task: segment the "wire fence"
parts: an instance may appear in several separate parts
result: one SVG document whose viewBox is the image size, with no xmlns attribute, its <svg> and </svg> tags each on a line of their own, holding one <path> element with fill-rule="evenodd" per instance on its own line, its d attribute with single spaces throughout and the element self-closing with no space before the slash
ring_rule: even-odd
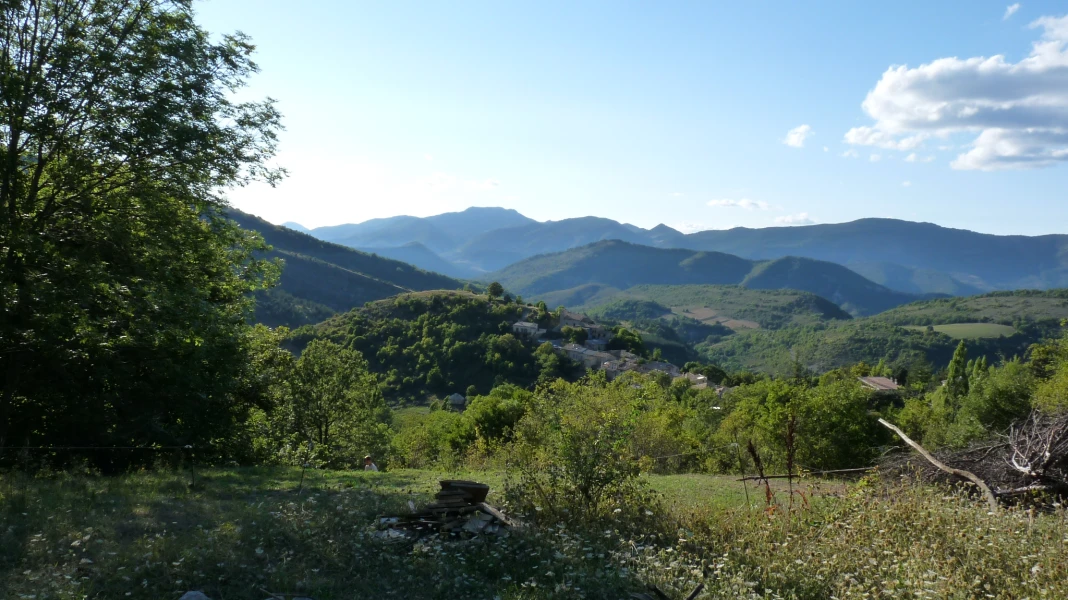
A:
<svg viewBox="0 0 1068 600">
<path fill-rule="evenodd" d="M 0 466 L 28 472 L 47 467 L 69 468 L 74 462 L 75 457 L 89 458 L 85 453 L 92 455 L 101 452 L 112 452 L 119 453 L 142 452 L 158 453 L 154 464 L 166 458 L 167 453 L 171 454 L 170 466 L 183 470 L 187 465 L 190 475 L 190 487 L 196 487 L 196 447 L 191 445 L 145 446 L 55 446 L 37 446 L 26 445 L 0 447 Z M 106 461 L 95 455 L 91 463 L 96 468 L 110 466 L 120 471 L 139 464 L 144 465 L 145 460 L 110 460 Z"/>
</svg>

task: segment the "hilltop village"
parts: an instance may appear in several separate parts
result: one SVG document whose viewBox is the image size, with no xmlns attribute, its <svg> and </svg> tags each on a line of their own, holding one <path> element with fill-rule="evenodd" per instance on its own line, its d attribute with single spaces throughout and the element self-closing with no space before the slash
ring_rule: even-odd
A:
<svg viewBox="0 0 1068 600">
<path fill-rule="evenodd" d="M 596 322 L 588 316 L 563 309 L 559 310 L 559 316 L 554 318 L 549 328 L 543 328 L 536 322 L 526 320 L 533 314 L 533 309 L 526 309 L 522 319 L 512 324 L 512 331 L 516 336 L 540 344 L 547 342 L 551 344 L 555 352 L 590 369 L 604 371 L 608 379 L 612 380 L 625 372 L 632 371 L 644 374 L 657 372 L 664 373 L 675 379 L 688 379 L 696 389 L 707 389 L 708 383 L 706 376 L 692 373 L 682 373 L 677 365 L 657 360 L 648 360 L 625 349 L 609 349 L 615 336 L 615 331 Z M 721 394 L 724 388 L 717 388 Z"/>
</svg>

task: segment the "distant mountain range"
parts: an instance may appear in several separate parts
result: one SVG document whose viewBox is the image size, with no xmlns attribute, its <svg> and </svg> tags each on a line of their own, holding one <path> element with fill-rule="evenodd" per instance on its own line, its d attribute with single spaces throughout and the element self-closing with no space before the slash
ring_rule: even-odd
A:
<svg viewBox="0 0 1068 600">
<path fill-rule="evenodd" d="M 811 292 L 836 304 L 854 315 L 870 315 L 907 303 L 931 297 L 895 291 L 869 280 L 849 269 L 837 264 L 805 258 L 789 257 L 764 261 L 755 261 L 724 253 L 660 248 L 611 240 L 599 242 L 557 253 L 541 255 L 523 260 L 491 274 L 488 278 L 498 281 L 507 289 L 528 299 L 535 299 L 544 296 L 554 298 L 574 293 L 575 288 L 588 289 L 593 285 L 622 290 L 641 285 L 737 285 L 752 289 L 790 289 Z M 575 304 L 584 304 L 590 300 L 579 295 Z M 603 296 L 605 289 L 598 287 L 594 292 Z"/>
<path fill-rule="evenodd" d="M 404 216 L 370 220 L 364 223 L 315 228 L 309 233 L 320 239 L 413 262 L 418 267 L 458 277 L 475 278 L 539 254 L 559 252 L 604 240 L 617 240 L 659 248 L 675 248 L 726 253 L 753 260 L 776 259 L 791 256 L 839 263 L 883 286 L 899 292 L 967 295 L 999 289 L 1068 287 L 1068 235 L 1024 236 L 999 236 L 893 219 L 861 219 L 850 223 L 757 229 L 741 228 L 684 234 L 663 224 L 648 230 L 596 216 L 545 222 L 534 221 L 509 208 L 471 208 L 464 211 L 423 218 Z"/>
<path fill-rule="evenodd" d="M 232 209 L 228 215 L 243 228 L 259 232 L 273 248 L 268 256 L 281 259 L 285 262 L 278 287 L 261 294 L 257 307 L 257 320 L 269 325 L 285 325 L 293 327 L 320 321 L 337 312 L 344 312 L 368 302 L 394 296 L 405 292 L 442 289 L 455 290 L 463 287 L 464 282 L 436 273 L 428 272 L 401 261 L 389 259 L 320 240 L 287 226 L 276 226 L 260 218 Z"/>
</svg>

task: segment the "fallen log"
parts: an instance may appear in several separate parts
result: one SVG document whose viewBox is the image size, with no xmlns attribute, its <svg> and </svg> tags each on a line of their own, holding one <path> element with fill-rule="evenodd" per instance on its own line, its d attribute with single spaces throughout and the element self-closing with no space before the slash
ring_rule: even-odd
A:
<svg viewBox="0 0 1068 600">
<path fill-rule="evenodd" d="M 906 443 L 918 452 L 929 462 L 937 468 L 947 473 L 966 479 L 978 487 L 990 506 L 992 511 L 997 511 L 999 506 L 997 498 L 992 490 L 983 480 L 973 473 L 945 465 L 920 445 L 909 437 L 897 427 L 881 418 L 877 421 L 892 431 Z"/>
</svg>

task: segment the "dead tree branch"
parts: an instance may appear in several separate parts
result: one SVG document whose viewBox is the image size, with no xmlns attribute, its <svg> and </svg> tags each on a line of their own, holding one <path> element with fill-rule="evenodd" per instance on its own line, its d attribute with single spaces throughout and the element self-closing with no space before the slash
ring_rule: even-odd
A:
<svg viewBox="0 0 1068 600">
<path fill-rule="evenodd" d="M 909 437 L 897 427 L 881 418 L 877 421 L 892 431 L 906 443 L 918 452 L 929 462 L 937 468 L 947 473 L 966 479 L 978 487 L 990 506 L 992 511 L 997 511 L 999 506 L 997 498 L 992 490 L 983 480 L 973 473 L 945 465 L 920 445 Z"/>
</svg>

